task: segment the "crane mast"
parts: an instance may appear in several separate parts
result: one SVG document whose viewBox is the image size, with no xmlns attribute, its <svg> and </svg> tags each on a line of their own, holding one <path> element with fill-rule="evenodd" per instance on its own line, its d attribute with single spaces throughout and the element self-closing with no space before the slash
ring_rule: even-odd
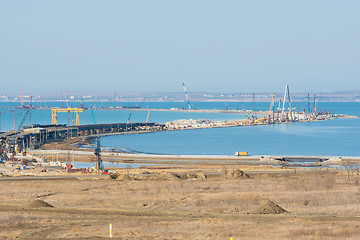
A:
<svg viewBox="0 0 360 240">
<path fill-rule="evenodd" d="M 283 118 L 285 114 L 285 108 L 286 100 L 288 100 L 289 107 L 289 111 L 290 119 L 293 120 L 292 117 L 292 113 L 291 100 L 290 96 L 289 85 L 286 85 L 285 88 L 285 90 L 283 102 L 282 110 L 281 114 Z"/>
<path fill-rule="evenodd" d="M 285 88 L 285 90 L 283 102 L 282 110 L 281 114 L 283 115 L 285 110 L 285 106 L 287 94 L 288 85 L 286 85 Z"/>
<path fill-rule="evenodd" d="M 272 98 L 270 105 L 269 112 L 271 112 L 274 107 L 275 93 L 273 93 Z"/>
</svg>

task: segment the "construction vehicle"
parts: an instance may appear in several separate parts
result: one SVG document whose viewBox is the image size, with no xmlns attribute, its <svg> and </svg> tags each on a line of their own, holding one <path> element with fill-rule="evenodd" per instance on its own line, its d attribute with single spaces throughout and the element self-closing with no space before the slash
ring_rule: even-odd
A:
<svg viewBox="0 0 360 240">
<path fill-rule="evenodd" d="M 254 123 L 257 124 L 262 124 L 266 123 L 267 119 L 265 116 L 264 118 L 256 119 Z"/>
<path fill-rule="evenodd" d="M 248 156 L 248 152 L 235 152 L 235 156 Z"/>
<path fill-rule="evenodd" d="M 27 109 L 27 110 L 24 115 L 20 123 L 17 128 L 15 133 L 12 137 L 12 139 L 8 148 L 6 148 L 4 152 L 2 157 L 0 157 L 0 163 L 2 163 L 7 159 L 7 155 L 11 150 L 12 147 L 15 143 L 17 135 L 19 134 L 22 127 L 26 118 L 29 113 L 31 109 Z"/>
</svg>

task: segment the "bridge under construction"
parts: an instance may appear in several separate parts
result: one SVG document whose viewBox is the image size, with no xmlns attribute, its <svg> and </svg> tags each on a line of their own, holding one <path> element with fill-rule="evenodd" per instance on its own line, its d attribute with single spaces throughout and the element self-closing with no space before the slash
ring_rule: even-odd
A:
<svg viewBox="0 0 360 240">
<path fill-rule="evenodd" d="M 279 106 L 275 110 L 275 94 L 272 95 L 272 99 L 269 111 L 256 111 L 254 94 L 253 96 L 254 106 L 254 110 L 224 110 L 192 109 L 184 83 L 183 85 L 184 91 L 188 107 L 187 111 L 205 112 L 234 113 L 241 113 L 246 114 L 246 118 L 241 120 L 229 121 L 212 121 L 204 119 L 192 120 L 174 120 L 165 124 L 153 123 L 148 123 L 150 109 L 133 109 L 134 110 L 148 110 L 146 122 L 131 123 L 131 112 L 126 123 L 95 124 L 94 109 L 92 106 L 91 111 L 94 125 L 80 125 L 79 113 L 87 109 L 83 108 L 74 108 L 67 106 L 67 108 L 51 108 L 52 121 L 52 125 L 47 125 L 33 124 L 28 127 L 22 127 L 24 121 L 32 108 L 30 103 L 26 108 L 22 103 L 21 107 L 27 110 L 17 130 L 5 132 L 0 134 L 0 153 L 2 162 L 7 155 L 19 153 L 32 149 L 36 149 L 46 143 L 68 140 L 68 145 L 70 145 L 70 139 L 76 137 L 95 137 L 107 135 L 124 134 L 131 134 L 162 131 L 207 128 L 232 127 L 254 125 L 260 125 L 290 123 L 324 120 L 330 120 L 336 118 L 349 116 L 329 113 L 330 111 L 326 112 L 318 111 L 315 96 L 313 110 L 310 109 L 310 99 L 308 95 L 308 103 L 309 107 L 308 111 L 296 109 L 292 108 L 289 88 L 286 84 L 283 101 L 279 100 Z M 57 113 L 67 113 L 68 117 L 68 124 L 58 125 Z M 170 108 L 172 109 L 151 109 L 153 111 L 184 111 L 185 109 Z M 71 126 L 70 115 L 72 112 L 76 113 L 76 121 Z M 65 100 L 66 96 L 64 92 Z"/>
<path fill-rule="evenodd" d="M 33 127 L 23 129 L 19 132 L 11 131 L 0 134 L 0 141 L 3 153 L 7 149 L 12 149 L 8 152 L 15 154 L 27 149 L 36 149 L 45 143 L 60 141 L 63 141 L 70 138 L 79 137 L 92 137 L 106 135 L 124 134 L 131 133 L 154 132 L 164 130 L 165 125 L 154 123 L 112 123 L 108 124 L 99 124 L 75 126 L 68 127 L 65 125 L 36 125 Z"/>
</svg>

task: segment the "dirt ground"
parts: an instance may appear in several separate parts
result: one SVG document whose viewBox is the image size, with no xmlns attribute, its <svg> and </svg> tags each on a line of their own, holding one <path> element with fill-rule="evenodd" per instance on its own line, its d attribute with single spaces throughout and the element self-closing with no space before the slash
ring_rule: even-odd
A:
<svg viewBox="0 0 360 240">
<path fill-rule="evenodd" d="M 260 171 L 254 167 L 234 166 L 230 168 L 221 166 L 204 169 L 198 168 L 165 169 L 152 169 L 122 170 L 116 178 L 91 176 L 73 178 L 30 180 L 1 180 L 0 201 L 0 239 L 109 239 L 109 223 L 113 225 L 113 239 L 231 239 L 320 239 L 360 239 L 360 177 L 354 171 L 348 177 L 347 172 L 321 171 Z M 280 214 L 255 214 L 254 210 L 269 199 L 288 212 Z M 42 200 L 54 207 L 48 207 L 34 204 L 33 200 Z M 207 174 L 210 170 L 219 174 Z M 245 172 L 233 171 L 238 168 Z"/>
</svg>

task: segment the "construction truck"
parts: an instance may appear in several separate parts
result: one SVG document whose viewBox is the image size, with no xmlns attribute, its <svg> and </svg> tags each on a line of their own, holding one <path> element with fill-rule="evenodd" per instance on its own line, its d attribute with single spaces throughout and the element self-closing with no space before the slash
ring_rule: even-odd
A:
<svg viewBox="0 0 360 240">
<path fill-rule="evenodd" d="M 235 152 L 235 156 L 248 156 L 248 152 Z"/>
</svg>

